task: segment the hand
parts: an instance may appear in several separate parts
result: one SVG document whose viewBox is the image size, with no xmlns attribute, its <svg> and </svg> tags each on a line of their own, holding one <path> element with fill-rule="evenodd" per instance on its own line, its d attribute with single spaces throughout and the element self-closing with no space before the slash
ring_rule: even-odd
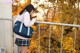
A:
<svg viewBox="0 0 80 53">
<path fill-rule="evenodd" d="M 31 15 L 32 18 L 36 18 L 37 16 L 38 15 L 34 13 L 32 14 Z"/>
<path fill-rule="evenodd" d="M 36 21 L 43 21 L 43 19 L 42 18 L 36 17 Z"/>
</svg>

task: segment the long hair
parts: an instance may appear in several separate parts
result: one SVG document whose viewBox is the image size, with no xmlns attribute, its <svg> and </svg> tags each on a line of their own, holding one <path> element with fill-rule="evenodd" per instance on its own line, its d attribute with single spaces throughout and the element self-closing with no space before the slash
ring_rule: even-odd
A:
<svg viewBox="0 0 80 53">
<path fill-rule="evenodd" d="M 29 12 L 30 13 L 33 9 L 34 11 L 34 6 L 31 4 L 28 5 L 19 13 L 20 15 L 23 14 L 23 13 L 25 10 Z"/>
</svg>

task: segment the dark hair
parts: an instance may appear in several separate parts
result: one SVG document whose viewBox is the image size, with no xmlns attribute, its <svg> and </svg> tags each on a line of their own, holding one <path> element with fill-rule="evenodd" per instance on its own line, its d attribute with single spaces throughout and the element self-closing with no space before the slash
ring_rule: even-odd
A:
<svg viewBox="0 0 80 53">
<path fill-rule="evenodd" d="M 27 5 L 19 14 L 21 15 L 25 10 L 29 12 L 30 13 L 33 9 L 34 11 L 34 6 L 31 4 Z"/>
</svg>

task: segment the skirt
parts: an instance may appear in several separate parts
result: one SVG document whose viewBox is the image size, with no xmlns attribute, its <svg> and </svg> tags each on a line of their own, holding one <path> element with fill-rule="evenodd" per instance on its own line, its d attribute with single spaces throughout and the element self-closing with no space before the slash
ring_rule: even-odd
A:
<svg viewBox="0 0 80 53">
<path fill-rule="evenodd" d="M 30 46 L 30 40 L 28 38 L 28 40 L 17 38 L 16 37 L 15 44 L 18 46 Z"/>
</svg>

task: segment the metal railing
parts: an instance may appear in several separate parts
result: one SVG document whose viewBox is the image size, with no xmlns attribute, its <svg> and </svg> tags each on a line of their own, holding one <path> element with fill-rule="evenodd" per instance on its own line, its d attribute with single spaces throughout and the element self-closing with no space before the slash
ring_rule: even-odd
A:
<svg viewBox="0 0 80 53">
<path fill-rule="evenodd" d="M 38 53 L 40 53 L 40 24 L 47 24 L 50 25 L 50 29 L 49 38 L 49 52 L 47 53 L 50 53 L 50 43 L 51 39 L 50 41 L 51 33 L 51 25 L 55 25 L 62 26 L 62 30 L 61 39 L 61 44 L 60 53 L 62 53 L 63 49 L 62 46 L 63 48 L 62 43 L 63 43 L 62 39 L 63 41 L 63 36 L 64 26 L 74 27 L 77 28 L 78 27 L 79 29 L 80 25 L 72 24 L 65 24 L 61 23 L 49 22 L 41 22 L 37 21 L 35 22 L 39 24 L 38 27 L 39 25 L 38 29 L 39 27 L 39 39 L 38 37 L 39 44 L 38 42 L 39 46 L 38 45 L 39 49 L 38 47 Z M 75 29 L 74 40 L 74 49 L 76 45 L 76 31 Z M 73 53 L 74 53 L 74 52 L 73 51 Z"/>
<path fill-rule="evenodd" d="M 62 26 L 62 30 L 61 39 L 61 44 L 60 53 L 62 53 L 63 50 L 62 46 L 63 40 L 62 42 L 63 38 L 63 33 L 65 25 L 66 26 L 73 27 L 77 28 L 78 27 L 79 29 L 80 25 L 72 24 L 67 24 L 61 23 L 49 22 L 44 22 L 36 21 L 36 23 L 38 23 L 39 28 L 38 26 L 39 30 L 39 35 L 38 40 L 39 41 L 38 44 L 39 49 L 38 47 L 38 53 L 40 53 L 40 24 L 46 24 L 50 25 L 50 29 L 49 38 L 49 52 L 47 53 L 50 53 L 50 43 L 51 39 L 50 41 L 51 33 L 51 25 L 55 25 Z M 76 41 L 76 31 L 75 29 L 74 40 L 74 47 L 75 49 Z M 11 19 L 0 18 L 0 20 L 5 20 L 14 21 Z"/>
</svg>

